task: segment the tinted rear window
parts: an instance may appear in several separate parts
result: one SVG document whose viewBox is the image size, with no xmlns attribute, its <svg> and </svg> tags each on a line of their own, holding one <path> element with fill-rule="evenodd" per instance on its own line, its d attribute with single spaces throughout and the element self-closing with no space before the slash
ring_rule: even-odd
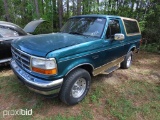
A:
<svg viewBox="0 0 160 120">
<path fill-rule="evenodd" d="M 140 33 L 138 25 L 136 21 L 124 20 L 123 20 L 125 25 L 127 34 L 131 34 Z"/>
</svg>

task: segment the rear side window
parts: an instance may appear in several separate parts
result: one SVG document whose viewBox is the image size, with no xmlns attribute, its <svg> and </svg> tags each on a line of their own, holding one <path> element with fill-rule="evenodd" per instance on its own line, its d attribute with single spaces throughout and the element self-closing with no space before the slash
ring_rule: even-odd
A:
<svg viewBox="0 0 160 120">
<path fill-rule="evenodd" d="M 125 20 L 124 18 L 123 22 L 124 20 L 124 24 L 126 29 L 127 34 L 135 34 L 140 33 L 137 21 Z"/>
</svg>

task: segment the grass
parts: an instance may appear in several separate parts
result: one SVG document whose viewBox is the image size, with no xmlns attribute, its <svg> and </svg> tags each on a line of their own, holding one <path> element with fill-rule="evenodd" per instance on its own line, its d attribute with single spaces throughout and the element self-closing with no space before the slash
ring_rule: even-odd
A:
<svg viewBox="0 0 160 120">
<path fill-rule="evenodd" d="M 122 92 L 118 92 L 118 96 L 117 94 L 112 94 L 109 99 L 106 100 L 106 109 L 108 109 L 110 113 L 111 114 L 120 120 L 136 119 L 140 118 L 145 119 L 154 119 L 152 120 L 158 119 L 156 120 L 160 119 L 159 112 L 157 111 L 160 111 L 160 96 L 159 91 L 160 87 L 153 84 L 152 84 L 145 82 L 134 81 L 130 81 L 120 87 L 119 90 Z M 138 114 L 139 116 L 136 115 Z"/>
<path fill-rule="evenodd" d="M 64 104 L 57 98 L 46 98 L 31 91 L 21 84 L 12 72 L 9 67 L 4 67 L 0 72 L 0 99 L 1 103 L 0 112 L 0 119 L 5 119 L 12 120 L 10 119 L 19 120 L 23 119 L 26 120 L 53 120 L 96 120 L 98 119 L 103 120 L 109 119 L 120 120 L 160 120 L 160 113 L 159 115 L 160 107 L 160 63 L 159 65 L 160 57 L 158 54 L 154 54 L 143 52 L 138 54 L 134 60 L 131 69 L 125 70 L 120 69 L 108 75 L 99 75 L 93 78 L 90 91 L 84 100 L 77 105 L 73 106 L 69 106 Z M 7 116 L 3 117 L 3 110 L 16 110 L 19 109 L 33 109 L 33 116 L 23 116 L 19 115 L 13 116 Z"/>
<path fill-rule="evenodd" d="M 97 103 L 97 105 L 100 101 L 101 96 L 102 98 L 103 92 L 102 87 L 101 86 L 97 86 L 96 85 L 95 90 L 93 90 L 91 95 L 90 96 L 91 102 L 93 103 Z"/>
<path fill-rule="evenodd" d="M 151 52 L 160 53 L 160 43 L 149 43 L 151 44 L 143 45 L 142 44 L 141 49 L 146 51 Z"/>
</svg>

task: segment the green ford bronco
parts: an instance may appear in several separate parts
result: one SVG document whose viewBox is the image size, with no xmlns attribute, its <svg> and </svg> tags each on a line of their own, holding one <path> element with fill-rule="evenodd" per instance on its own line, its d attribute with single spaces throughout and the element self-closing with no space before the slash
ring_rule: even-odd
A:
<svg viewBox="0 0 160 120">
<path fill-rule="evenodd" d="M 58 33 L 53 33 L 44 35 L 28 36 L 16 39 L 12 43 L 12 48 L 11 46 L 12 54 L 11 67 L 19 79 L 23 83 L 31 90 L 44 95 L 49 96 L 59 96 L 62 101 L 67 104 L 72 105 L 76 104 L 82 100 L 86 95 L 89 90 L 92 76 L 95 76 L 104 72 L 106 73 L 110 73 L 120 67 L 126 69 L 131 66 L 133 53 L 138 52 L 140 45 L 141 38 L 141 34 L 138 23 L 135 19 L 132 19 L 123 17 L 107 15 L 81 15 L 77 16 L 71 17 Z"/>
</svg>

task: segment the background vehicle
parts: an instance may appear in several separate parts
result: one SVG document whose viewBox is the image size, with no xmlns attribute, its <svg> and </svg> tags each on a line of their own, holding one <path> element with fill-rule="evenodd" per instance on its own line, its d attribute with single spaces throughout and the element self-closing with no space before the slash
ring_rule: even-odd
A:
<svg viewBox="0 0 160 120">
<path fill-rule="evenodd" d="M 21 36 L 32 35 L 29 33 L 33 33 L 37 26 L 43 22 L 46 21 L 41 19 L 42 20 L 36 20 L 32 21 L 25 26 L 24 29 L 20 28 L 19 26 L 9 22 L 1 21 L 0 22 L 0 64 L 9 62 L 11 59 L 11 41 L 20 37 Z"/>
<path fill-rule="evenodd" d="M 83 15 L 79 16 L 71 17 L 65 25 L 61 29 L 60 33 L 55 33 L 43 35 L 33 36 L 28 36 L 12 42 L 12 51 L 13 57 L 11 61 L 11 65 L 13 70 L 20 80 L 30 89 L 38 93 L 45 95 L 59 95 L 61 100 L 65 103 L 71 105 L 77 104 L 79 102 L 85 97 L 89 90 L 91 81 L 91 76 L 95 76 L 103 72 L 109 73 L 119 68 L 130 68 L 132 61 L 133 53 L 138 51 L 140 46 L 141 34 L 138 23 L 135 19 L 126 18 L 117 16 L 103 15 Z"/>
</svg>

